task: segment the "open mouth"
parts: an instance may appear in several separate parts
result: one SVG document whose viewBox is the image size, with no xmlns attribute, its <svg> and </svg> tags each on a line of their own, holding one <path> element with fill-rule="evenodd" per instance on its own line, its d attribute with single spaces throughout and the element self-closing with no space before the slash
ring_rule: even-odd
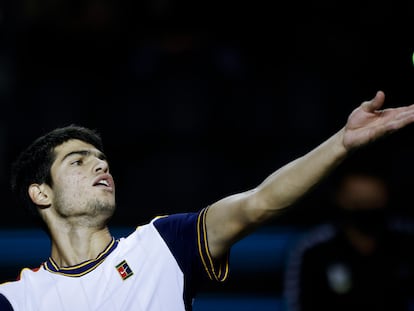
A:
<svg viewBox="0 0 414 311">
<path fill-rule="evenodd" d="M 98 177 L 93 184 L 94 188 L 96 186 L 106 188 L 112 190 L 114 187 L 113 179 L 112 178 L 109 174 L 105 174 Z"/>
</svg>

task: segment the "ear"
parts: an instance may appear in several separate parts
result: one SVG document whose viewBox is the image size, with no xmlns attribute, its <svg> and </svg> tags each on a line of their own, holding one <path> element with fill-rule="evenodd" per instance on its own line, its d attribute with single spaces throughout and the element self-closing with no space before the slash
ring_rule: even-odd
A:
<svg viewBox="0 0 414 311">
<path fill-rule="evenodd" d="M 44 207 L 42 208 L 49 207 L 51 204 L 52 199 L 51 201 L 52 194 L 51 190 L 49 186 L 43 183 L 44 184 L 32 184 L 29 186 L 28 193 L 33 203 L 40 207 Z"/>
</svg>

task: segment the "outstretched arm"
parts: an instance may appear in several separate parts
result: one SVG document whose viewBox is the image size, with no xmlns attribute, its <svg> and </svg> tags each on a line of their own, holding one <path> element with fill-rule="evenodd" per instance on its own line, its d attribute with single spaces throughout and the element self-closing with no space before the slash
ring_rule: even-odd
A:
<svg viewBox="0 0 414 311">
<path fill-rule="evenodd" d="M 380 110 L 384 102 L 385 96 L 380 90 L 372 100 L 364 102 L 349 115 L 346 125 L 327 140 L 303 156 L 283 166 L 265 179 L 261 184 L 254 189 L 227 197 L 211 205 L 206 215 L 207 237 L 210 251 L 213 258 L 218 258 L 226 252 L 232 244 L 271 218 L 277 215 L 280 210 L 291 205 L 304 196 L 337 166 L 342 162 L 349 152 L 414 122 L 414 105 L 403 107 Z"/>
</svg>

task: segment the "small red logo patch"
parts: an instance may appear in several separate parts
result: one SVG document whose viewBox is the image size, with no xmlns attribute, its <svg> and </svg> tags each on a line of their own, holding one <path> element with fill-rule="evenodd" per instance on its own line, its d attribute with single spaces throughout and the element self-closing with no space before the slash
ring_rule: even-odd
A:
<svg viewBox="0 0 414 311">
<path fill-rule="evenodd" d="M 133 273 L 131 269 L 127 263 L 126 260 L 124 260 L 116 266 L 116 268 L 122 279 L 125 280 L 131 276 L 133 275 Z"/>
</svg>

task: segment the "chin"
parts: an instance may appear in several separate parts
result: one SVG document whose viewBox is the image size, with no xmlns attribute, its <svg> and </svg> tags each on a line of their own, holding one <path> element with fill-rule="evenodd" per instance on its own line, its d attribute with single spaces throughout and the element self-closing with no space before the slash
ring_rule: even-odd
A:
<svg viewBox="0 0 414 311">
<path fill-rule="evenodd" d="M 108 216 L 112 216 L 116 208 L 116 206 L 115 202 L 97 201 L 93 203 L 93 205 L 95 213 L 98 215 L 99 214 L 107 214 Z"/>
</svg>

